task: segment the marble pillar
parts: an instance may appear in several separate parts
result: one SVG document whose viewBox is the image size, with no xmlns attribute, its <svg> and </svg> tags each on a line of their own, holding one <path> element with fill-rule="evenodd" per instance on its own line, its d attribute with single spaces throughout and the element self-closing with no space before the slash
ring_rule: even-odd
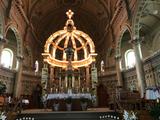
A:
<svg viewBox="0 0 160 120">
<path fill-rule="evenodd" d="M 140 41 L 137 39 L 131 41 L 135 54 L 135 57 L 136 69 L 138 84 L 138 88 L 140 92 L 141 96 L 142 99 L 144 96 L 146 85 L 145 76 L 143 64 L 142 60 L 141 47 Z"/>
<path fill-rule="evenodd" d="M 120 66 L 121 56 L 120 55 L 116 55 L 116 59 L 115 57 L 116 61 L 116 68 L 117 74 L 118 86 L 124 87 L 123 86 L 122 74 L 121 71 Z"/>
<path fill-rule="evenodd" d="M 17 70 L 15 82 L 14 89 L 14 97 L 20 97 L 22 89 L 22 68 L 23 70 L 22 64 L 23 60 L 23 56 L 17 56 L 17 68 L 16 66 Z"/>
</svg>

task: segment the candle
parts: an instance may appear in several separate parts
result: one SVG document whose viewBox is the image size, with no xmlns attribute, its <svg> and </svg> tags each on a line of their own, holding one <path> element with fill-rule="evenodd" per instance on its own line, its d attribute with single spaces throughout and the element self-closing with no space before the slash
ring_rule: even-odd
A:
<svg viewBox="0 0 160 120">
<path fill-rule="evenodd" d="M 159 99 L 157 99 L 157 103 L 159 103 Z"/>
<path fill-rule="evenodd" d="M 53 92 L 53 88 L 51 88 L 50 90 L 51 94 Z"/>
</svg>

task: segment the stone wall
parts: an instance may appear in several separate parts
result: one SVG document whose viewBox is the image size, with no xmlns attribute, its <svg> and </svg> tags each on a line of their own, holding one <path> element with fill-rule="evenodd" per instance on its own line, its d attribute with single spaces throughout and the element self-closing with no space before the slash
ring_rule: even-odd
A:
<svg viewBox="0 0 160 120">
<path fill-rule="evenodd" d="M 0 82 L 1 80 L 3 84 L 4 83 L 6 86 L 7 87 L 6 92 L 9 93 L 13 93 L 14 88 L 13 85 L 14 87 L 15 77 L 16 71 L 8 69 L 1 67 L 0 68 Z"/>
<path fill-rule="evenodd" d="M 156 53 L 151 56 L 150 56 L 143 61 L 145 74 L 146 87 L 151 87 L 160 86 L 160 51 L 157 51 Z M 138 82 L 136 72 L 136 68 L 131 68 L 133 69 L 130 69 L 122 71 L 122 77 L 124 88 L 127 90 L 138 90 Z M 99 73 L 99 77 L 98 78 L 100 83 L 104 84 L 106 87 L 110 92 L 110 93 L 114 93 L 117 86 L 117 80 L 118 82 L 116 75 L 116 70 L 115 73 L 113 69 L 112 68 L 112 72 L 108 73 Z"/>
</svg>

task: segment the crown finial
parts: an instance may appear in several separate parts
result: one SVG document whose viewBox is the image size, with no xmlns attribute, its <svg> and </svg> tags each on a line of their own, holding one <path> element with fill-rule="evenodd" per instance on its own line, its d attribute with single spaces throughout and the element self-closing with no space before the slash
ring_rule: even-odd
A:
<svg viewBox="0 0 160 120">
<path fill-rule="evenodd" d="M 71 11 L 73 10 L 69 10 L 66 12 L 66 16 L 67 15 L 70 20 L 74 14 L 75 13 Z"/>
</svg>

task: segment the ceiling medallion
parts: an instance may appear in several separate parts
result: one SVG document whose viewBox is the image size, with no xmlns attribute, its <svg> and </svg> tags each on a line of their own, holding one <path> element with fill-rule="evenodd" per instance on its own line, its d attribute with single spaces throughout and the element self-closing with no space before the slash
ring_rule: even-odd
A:
<svg viewBox="0 0 160 120">
<path fill-rule="evenodd" d="M 95 52 L 95 46 L 91 38 L 85 33 L 81 31 L 77 30 L 72 19 L 72 16 L 75 14 L 70 10 L 66 12 L 67 17 L 68 15 L 68 20 L 67 20 L 63 30 L 60 30 L 52 34 L 47 40 L 44 47 L 44 53 L 42 53 L 43 57 L 44 57 L 44 61 L 53 66 L 61 67 L 63 68 L 67 68 L 68 64 L 72 64 L 72 67 L 75 68 L 87 66 L 91 64 L 91 63 L 95 61 L 95 57 L 98 55 Z M 71 56 L 69 60 L 68 58 L 72 53 L 72 58 Z"/>
</svg>

